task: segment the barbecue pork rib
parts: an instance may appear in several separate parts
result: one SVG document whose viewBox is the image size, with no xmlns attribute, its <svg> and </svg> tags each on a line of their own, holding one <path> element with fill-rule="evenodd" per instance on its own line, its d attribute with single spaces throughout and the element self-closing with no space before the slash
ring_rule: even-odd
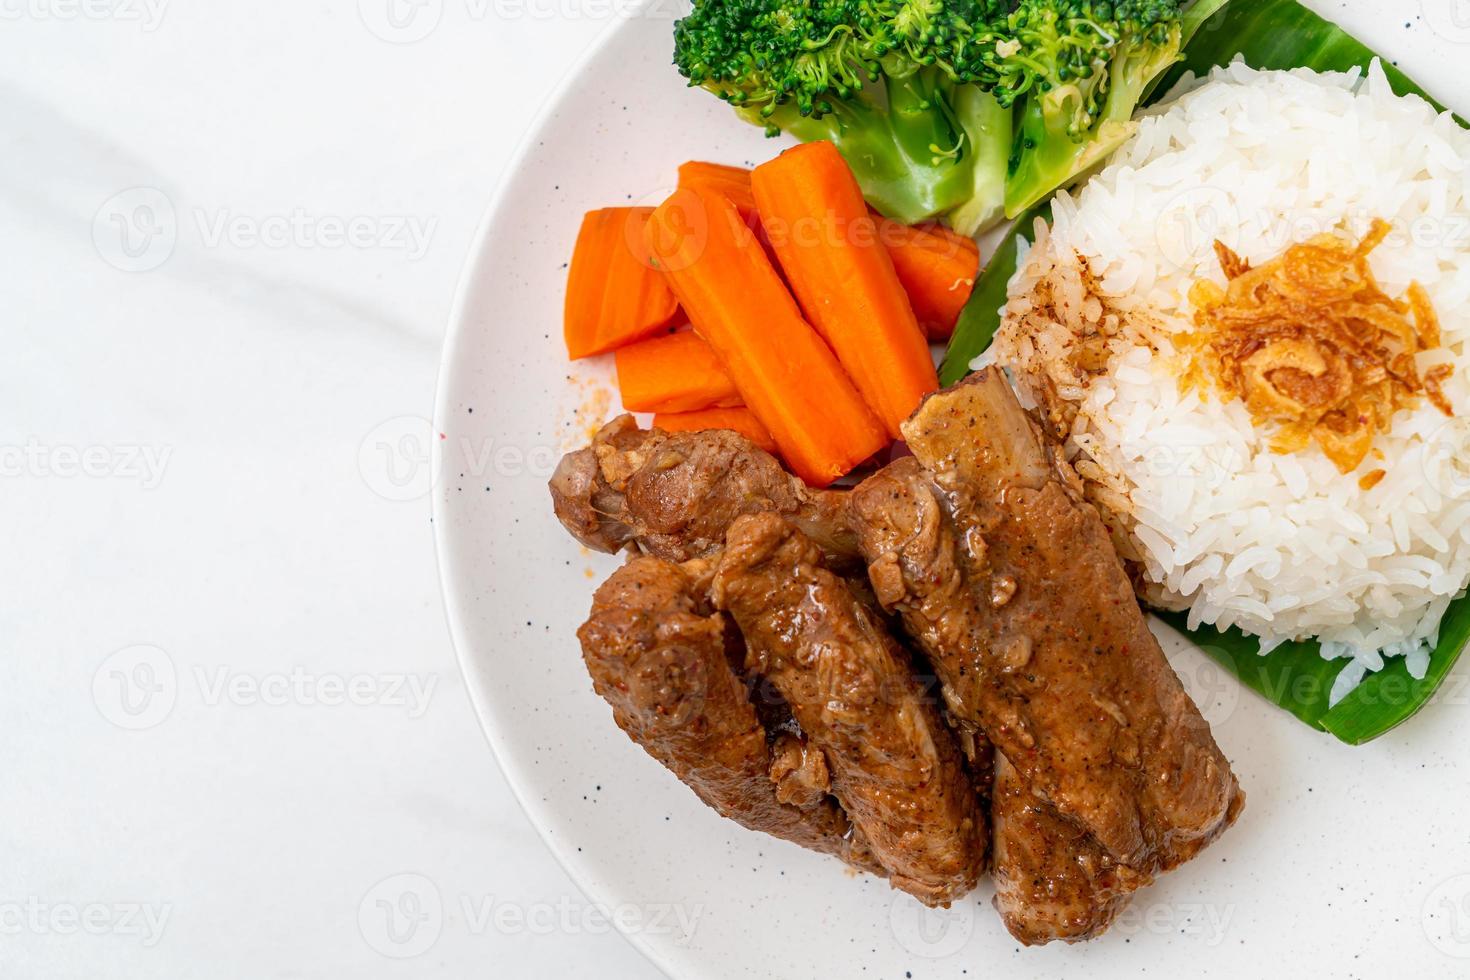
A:
<svg viewBox="0 0 1470 980">
<path fill-rule="evenodd" d="M 857 487 L 849 506 L 875 592 L 885 608 L 897 611 L 941 678 L 950 713 L 981 728 L 1032 795 L 1088 837 L 1108 862 L 1127 870 L 1123 887 L 1137 887 L 1188 859 L 1234 821 L 1244 800 L 1228 764 L 1151 634 L 1106 530 L 1055 447 L 1049 446 L 998 372 L 985 371 L 928 398 L 902 428 L 915 459 L 899 461 Z M 1006 922 L 1025 942 L 1079 936 L 1041 935 L 1009 914 Z M 1097 895 L 1112 894 L 1105 881 Z"/>
<path fill-rule="evenodd" d="M 741 656 L 739 638 L 724 615 L 712 609 L 705 598 L 709 572 L 705 562 L 682 566 L 643 556 L 618 569 L 596 592 L 590 618 L 577 632 L 595 691 L 612 706 L 615 722 L 633 741 L 670 770 L 714 810 L 742 825 L 845 860 L 862 870 L 883 874 L 842 810 L 820 784 L 825 773 L 799 770 L 804 748 L 798 735 L 783 735 L 774 758 L 767 733 L 730 661 Z"/>
<path fill-rule="evenodd" d="M 1035 796 L 1009 761 L 997 752 L 995 759 L 995 779 L 991 805 L 992 846 L 991 869 L 996 892 L 995 905 L 1011 934 L 1025 945 L 1037 945 L 1056 940 L 1078 942 L 1094 938 L 1105 932 L 1125 906 L 1131 893 L 1148 883 L 1148 878 L 1114 862 L 1087 832 Z"/>
<path fill-rule="evenodd" d="M 912 673 L 911 658 L 843 579 L 823 567 L 821 550 L 798 529 L 776 514 L 742 516 L 731 526 L 712 589 L 713 603 L 731 613 L 746 640 L 748 670 L 764 677 L 779 691 L 811 745 L 822 751 L 831 775 L 831 789 L 888 873 L 892 884 L 930 905 L 946 905 L 973 890 L 984 867 L 987 825 L 954 737 Z"/>
<path fill-rule="evenodd" d="M 673 433 L 639 429 L 633 417 L 626 414 L 606 424 L 595 436 L 590 447 L 564 456 L 550 482 L 555 512 L 568 531 L 588 548 L 613 554 L 632 544 L 644 553 L 677 562 L 706 557 L 723 547 L 726 529 L 738 516 L 769 511 L 783 515 L 814 539 L 831 559 L 856 559 L 856 543 L 843 522 L 843 494 L 811 489 L 784 470 L 776 459 L 733 431 L 721 430 Z"/>
</svg>

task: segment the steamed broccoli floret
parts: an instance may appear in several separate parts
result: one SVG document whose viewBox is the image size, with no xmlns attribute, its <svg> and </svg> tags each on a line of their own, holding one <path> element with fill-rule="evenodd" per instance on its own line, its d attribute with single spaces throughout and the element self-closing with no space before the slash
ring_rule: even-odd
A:
<svg viewBox="0 0 1470 980">
<path fill-rule="evenodd" d="M 1006 194 L 1006 211 L 1011 217 L 1021 213 L 1103 160 L 1136 130 L 1131 118 L 1150 82 L 1179 59 L 1182 36 L 1181 10 L 1177 0 L 1024 0 L 1010 17 L 1017 49 L 1014 57 L 1025 70 L 1027 96 L 1019 111 L 1018 134 Z"/>
<path fill-rule="evenodd" d="M 969 83 L 962 66 L 977 35 L 976 25 L 996 16 L 1000 6 L 985 0 L 830 0 L 805 4 L 791 0 L 698 0 L 691 14 L 676 25 L 675 63 L 692 84 L 707 87 L 733 105 L 742 116 L 774 133 L 786 132 L 803 140 L 829 139 L 836 144 L 854 170 L 871 203 L 887 215 L 912 224 L 962 207 L 975 210 L 977 193 L 989 197 L 979 209 L 987 222 L 1003 208 L 1006 155 L 992 152 L 997 141 L 1009 146 L 1011 115 L 980 91 L 956 98 L 956 89 Z"/>
<path fill-rule="evenodd" d="M 942 216 L 960 231 L 973 234 L 1023 210 L 1103 158 L 1131 133 L 1131 114 L 1149 82 L 1178 59 L 1182 35 L 1180 0 L 696 0 L 692 13 L 675 26 L 675 64 L 693 85 L 706 86 L 771 134 L 786 132 L 802 140 L 830 139 L 840 148 L 875 208 L 906 223 Z M 1201 0 L 1215 7 L 1225 0 Z"/>
</svg>

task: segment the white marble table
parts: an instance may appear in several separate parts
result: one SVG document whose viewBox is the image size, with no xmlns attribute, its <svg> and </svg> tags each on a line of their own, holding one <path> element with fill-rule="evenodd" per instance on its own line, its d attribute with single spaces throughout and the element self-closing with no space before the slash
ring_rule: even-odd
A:
<svg viewBox="0 0 1470 980">
<path fill-rule="evenodd" d="M 6 0 L 0 4 L 0 290 L 5 354 L 0 359 L 0 742 L 0 976 L 11 978 L 654 976 L 551 860 L 503 783 L 467 702 L 445 628 L 413 433 L 431 408 L 438 349 L 462 256 L 505 163 L 546 91 L 605 26 L 613 5 L 563 0 Z M 440 914 L 406 940 L 415 908 L 392 902 L 407 892 L 440 903 Z"/>
</svg>

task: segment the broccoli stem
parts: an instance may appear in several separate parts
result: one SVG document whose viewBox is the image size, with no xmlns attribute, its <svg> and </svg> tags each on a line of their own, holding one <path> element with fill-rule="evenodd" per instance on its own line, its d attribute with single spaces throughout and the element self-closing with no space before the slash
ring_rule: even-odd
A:
<svg viewBox="0 0 1470 980">
<path fill-rule="evenodd" d="M 884 87 L 873 86 L 860 97 L 836 102 L 821 119 L 805 116 L 790 105 L 779 107 L 768 117 L 747 116 L 751 121 L 774 126 L 802 141 L 831 140 L 851 167 L 869 203 L 884 215 L 909 225 L 932 219 L 966 202 L 974 182 L 966 138 L 955 124 L 948 93 L 933 72 L 921 71 L 900 79 L 888 78 Z"/>
<path fill-rule="evenodd" d="M 1027 101 L 1021 113 L 1018 136 L 1005 193 L 1005 215 L 1012 219 L 1023 213 L 1058 189 L 1069 186 L 1088 169 L 1127 140 L 1133 131 L 1132 123 L 1108 121 L 1101 124 L 1096 133 L 1081 141 L 1075 140 L 1068 132 L 1068 114 L 1063 111 L 1049 111 L 1044 97 Z"/>
<path fill-rule="evenodd" d="M 1057 189 L 1069 187 L 1134 135 L 1137 125 L 1131 118 L 1149 84 L 1179 58 L 1181 29 L 1175 24 L 1165 43 L 1157 44 L 1142 38 L 1122 43 L 1107 69 L 1110 74 L 1106 101 L 1093 128 L 1079 141 L 1067 128 L 1073 116 L 1060 89 L 1028 99 L 1022 113 L 1006 191 L 1006 214 L 1011 219 L 1035 206 Z"/>
<path fill-rule="evenodd" d="M 965 152 L 970 155 L 971 181 L 967 199 L 948 213 L 947 220 L 956 231 L 971 237 L 1000 222 L 1006 211 L 1006 190 L 1010 153 L 1013 142 L 1014 109 L 1002 106 L 995 96 L 972 84 L 957 88 L 952 101 L 958 121 L 966 135 Z"/>
<path fill-rule="evenodd" d="M 965 132 L 958 124 L 951 103 L 954 86 L 935 69 L 923 69 L 903 78 L 888 77 L 886 88 L 894 133 L 910 167 L 927 171 L 916 186 L 905 190 L 906 195 L 922 202 L 922 220 L 935 217 L 960 205 L 967 199 L 972 182 L 969 149 Z"/>
</svg>

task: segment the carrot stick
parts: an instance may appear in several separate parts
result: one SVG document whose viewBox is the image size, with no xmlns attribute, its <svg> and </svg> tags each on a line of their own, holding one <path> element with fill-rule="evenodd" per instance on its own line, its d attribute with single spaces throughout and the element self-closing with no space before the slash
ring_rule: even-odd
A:
<svg viewBox="0 0 1470 980">
<path fill-rule="evenodd" d="M 777 453 L 777 447 L 769 432 L 747 408 L 712 408 L 696 411 L 673 413 L 659 413 L 654 416 L 653 427 L 667 432 L 721 430 L 730 430 L 738 433 L 768 452 Z"/>
<path fill-rule="evenodd" d="M 806 321 L 764 252 L 728 197 L 699 188 L 678 191 L 654 212 L 648 227 L 651 248 L 696 331 L 714 348 L 747 405 L 771 435 L 782 456 L 798 475 L 815 486 L 826 486 L 881 449 L 889 440 L 830 350 Z"/>
<path fill-rule="evenodd" d="M 747 223 L 754 230 L 759 224 L 758 211 L 751 186 L 751 171 L 742 167 L 696 161 L 689 161 L 680 166 L 678 172 L 678 184 L 679 188 L 704 189 L 723 194 L 730 199 Z"/>
<path fill-rule="evenodd" d="M 570 266 L 564 312 L 564 335 L 570 359 L 600 354 L 667 329 L 677 316 L 677 303 L 662 276 L 653 269 L 643 236 L 652 208 L 615 207 L 588 212 L 583 219 Z"/>
<path fill-rule="evenodd" d="M 796 147 L 754 170 L 751 180 L 760 215 L 791 286 L 813 326 L 826 339 L 863 396 L 893 438 L 901 438 L 899 427 L 925 396 L 939 387 L 932 355 L 853 174 L 833 144 L 821 140 Z"/>
<path fill-rule="evenodd" d="M 931 341 L 945 341 L 951 336 L 959 315 L 969 298 L 979 271 L 979 258 L 977 244 L 970 238 L 938 225 L 908 226 L 885 219 L 880 224 L 880 233 L 892 260 L 896 273 L 910 300 L 916 319 Z"/>
<path fill-rule="evenodd" d="M 881 239 L 890 253 L 896 272 L 910 300 L 917 320 L 930 340 L 947 341 L 970 294 L 979 270 L 978 248 L 972 239 L 937 224 L 909 226 L 875 215 Z M 679 187 L 705 187 L 727 195 L 767 247 L 751 185 L 751 170 L 737 166 L 691 161 L 679 167 Z"/>
<path fill-rule="evenodd" d="M 614 355 L 624 409 L 637 412 L 681 413 L 716 407 L 734 407 L 743 404 L 733 382 L 709 344 L 692 331 L 647 339 L 618 349 Z"/>
<path fill-rule="evenodd" d="M 751 171 L 744 167 L 695 161 L 690 161 L 680 166 L 678 187 L 693 189 L 702 188 L 728 197 L 738 210 L 742 218 L 755 235 L 768 255 L 778 274 L 783 275 L 774 251 L 762 226 L 751 185 Z"/>
</svg>

